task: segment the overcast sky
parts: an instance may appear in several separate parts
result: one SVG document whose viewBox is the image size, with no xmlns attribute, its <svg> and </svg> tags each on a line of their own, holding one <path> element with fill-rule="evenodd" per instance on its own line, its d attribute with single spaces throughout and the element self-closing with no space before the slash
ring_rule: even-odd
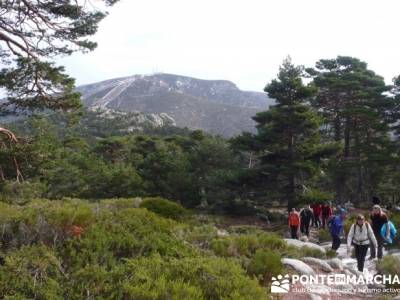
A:
<svg viewBox="0 0 400 300">
<path fill-rule="evenodd" d="M 87 54 L 76 54 L 60 61 L 66 66 L 69 73 L 76 78 L 78 85 L 128 75 L 161 72 L 192 76 L 204 79 L 225 79 L 233 81 L 242 89 L 261 91 L 267 82 L 276 76 L 279 64 L 289 54 L 295 63 L 312 67 L 319 58 L 333 58 L 339 55 L 355 56 L 367 62 L 372 70 L 385 77 L 387 82 L 400 73 L 400 0 L 394 0 L 205 0 L 122 0 L 111 9 L 108 17 L 102 21 L 98 32 L 93 39 L 100 44 L 95 51 Z"/>
</svg>

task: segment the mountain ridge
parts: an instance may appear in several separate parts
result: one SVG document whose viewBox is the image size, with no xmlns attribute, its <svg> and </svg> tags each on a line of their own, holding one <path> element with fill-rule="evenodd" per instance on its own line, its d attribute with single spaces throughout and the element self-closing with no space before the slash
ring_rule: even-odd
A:
<svg viewBox="0 0 400 300">
<path fill-rule="evenodd" d="M 135 75 L 110 79 L 78 87 L 77 91 L 81 93 L 83 102 L 87 107 L 95 107 L 108 108 L 130 112 L 137 111 L 148 114 L 154 113 L 156 114 L 165 113 L 174 119 L 177 126 L 193 129 L 201 129 L 211 133 L 226 136 L 231 136 L 239 134 L 243 131 L 254 131 L 254 121 L 250 118 L 258 112 L 267 109 L 273 102 L 265 93 L 240 90 L 234 83 L 227 80 L 215 80 L 199 79 L 187 76 L 163 73 L 149 75 Z"/>
</svg>

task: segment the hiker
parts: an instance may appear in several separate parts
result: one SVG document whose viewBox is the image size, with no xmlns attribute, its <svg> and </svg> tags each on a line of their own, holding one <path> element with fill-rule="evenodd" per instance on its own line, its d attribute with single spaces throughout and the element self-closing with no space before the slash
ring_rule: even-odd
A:
<svg viewBox="0 0 400 300">
<path fill-rule="evenodd" d="M 320 215 L 321 213 L 321 204 L 318 203 L 314 203 L 312 206 L 314 218 L 314 227 L 319 228 L 321 225 Z"/>
<path fill-rule="evenodd" d="M 375 248 L 371 247 L 371 254 L 370 259 L 372 259 L 376 258 L 376 253 L 378 259 L 381 259 L 383 255 L 383 246 L 384 240 L 382 236 L 381 237 L 381 232 L 382 226 L 388 226 L 387 231 L 386 229 L 388 239 L 390 237 L 390 233 L 389 222 L 387 215 L 383 212 L 381 207 L 378 205 L 374 205 L 370 216 L 372 228 L 377 241 L 377 252 Z"/>
<path fill-rule="evenodd" d="M 309 235 L 309 228 L 313 221 L 313 213 L 309 206 L 306 206 L 301 210 L 300 215 L 300 231 L 308 237 Z"/>
<path fill-rule="evenodd" d="M 355 254 L 357 261 L 357 267 L 360 272 L 363 272 L 366 255 L 371 243 L 370 244 L 370 240 L 372 243 L 371 247 L 377 248 L 378 244 L 371 226 L 367 221 L 366 223 L 364 216 L 361 214 L 359 214 L 356 219 L 356 221 L 351 227 L 348 234 L 347 241 L 347 250 L 350 255 L 351 249 L 351 245 L 354 245 L 355 250 Z"/>
<path fill-rule="evenodd" d="M 322 207 L 321 211 L 322 221 L 322 228 L 324 228 L 325 230 L 328 221 L 332 215 L 332 209 L 329 203 L 325 203 Z"/>
<path fill-rule="evenodd" d="M 289 229 L 290 227 L 291 237 L 293 239 L 298 239 L 298 233 L 300 226 L 300 224 L 301 222 L 299 213 L 297 212 L 295 208 L 292 208 L 291 212 L 289 214 L 288 223 Z"/>
<path fill-rule="evenodd" d="M 340 237 L 343 231 L 344 225 L 344 220 L 346 215 L 346 211 L 343 209 L 341 209 L 338 215 L 337 215 L 329 221 L 328 226 L 331 234 L 332 240 L 332 250 L 336 251 L 340 246 L 341 242 L 341 241 Z"/>
</svg>

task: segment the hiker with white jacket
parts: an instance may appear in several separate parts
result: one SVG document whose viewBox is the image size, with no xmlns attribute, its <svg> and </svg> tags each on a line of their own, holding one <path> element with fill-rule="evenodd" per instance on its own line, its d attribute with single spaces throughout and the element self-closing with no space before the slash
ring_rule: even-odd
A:
<svg viewBox="0 0 400 300">
<path fill-rule="evenodd" d="M 358 215 L 355 223 L 351 227 L 348 234 L 347 241 L 347 247 L 349 254 L 351 250 L 351 245 L 354 245 L 355 249 L 355 255 L 357 259 L 357 266 L 359 271 L 363 273 L 365 259 L 367 254 L 368 249 L 370 246 L 370 242 L 372 241 L 374 247 L 377 248 L 378 244 L 371 226 L 367 221 L 366 223 L 364 216 L 360 214 Z"/>
</svg>

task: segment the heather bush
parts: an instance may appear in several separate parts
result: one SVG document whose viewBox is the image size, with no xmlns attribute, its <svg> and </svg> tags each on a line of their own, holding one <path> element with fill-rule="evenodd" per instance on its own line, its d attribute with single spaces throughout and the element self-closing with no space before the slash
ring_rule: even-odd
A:
<svg viewBox="0 0 400 300">
<path fill-rule="evenodd" d="M 146 209 L 155 213 L 163 217 L 172 219 L 177 220 L 183 219 L 187 214 L 187 210 L 183 208 L 180 204 L 160 198 L 146 198 L 140 205 L 141 208 L 146 208 Z"/>
<path fill-rule="evenodd" d="M 247 267 L 247 271 L 249 275 L 255 276 L 264 284 L 270 283 L 272 276 L 276 276 L 283 273 L 283 266 L 281 262 L 281 256 L 277 253 L 271 250 L 265 249 L 265 250 L 261 249 L 257 250 L 253 257 L 251 258 L 249 263 Z"/>
</svg>

